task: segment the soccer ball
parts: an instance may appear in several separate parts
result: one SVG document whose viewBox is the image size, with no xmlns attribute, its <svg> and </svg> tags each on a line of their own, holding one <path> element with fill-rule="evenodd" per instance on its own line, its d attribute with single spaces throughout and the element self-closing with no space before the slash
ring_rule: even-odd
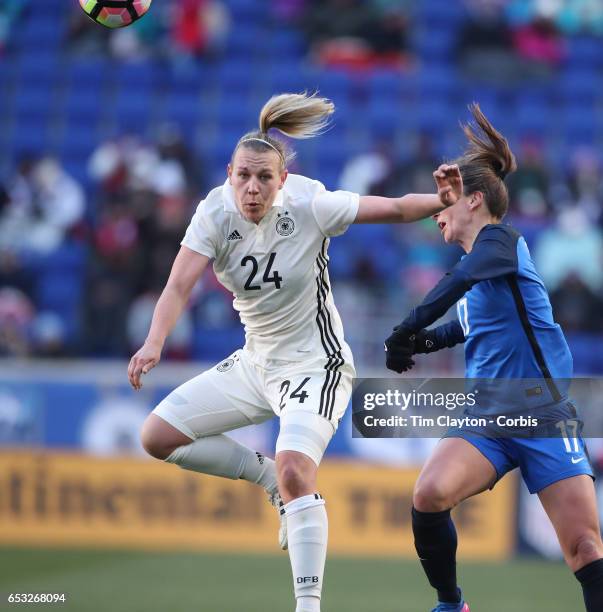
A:
<svg viewBox="0 0 603 612">
<path fill-rule="evenodd" d="M 143 16 L 149 9 L 152 0 L 79 0 L 81 7 L 88 16 L 97 23 L 109 28 L 118 28 L 128 26 Z"/>
</svg>

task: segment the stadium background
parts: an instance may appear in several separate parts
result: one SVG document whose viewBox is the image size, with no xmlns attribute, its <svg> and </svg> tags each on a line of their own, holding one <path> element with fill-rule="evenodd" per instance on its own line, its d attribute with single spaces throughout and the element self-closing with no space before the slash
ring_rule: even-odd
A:
<svg viewBox="0 0 603 612">
<path fill-rule="evenodd" d="M 238 137 L 255 127 L 260 106 L 274 93 L 317 89 L 337 106 L 333 129 L 316 140 L 293 143 L 299 154 L 292 170 L 320 179 L 329 187 L 390 195 L 432 190 L 432 168 L 459 153 L 463 141 L 458 122 L 467 119 L 466 105 L 474 99 L 510 140 L 521 168 L 510 180 L 511 222 L 524 233 L 551 295 L 557 320 L 565 327 L 579 376 L 603 373 L 603 244 L 601 204 L 603 196 L 603 8 L 597 0 L 446 1 L 266 0 L 156 0 L 147 16 L 133 27 L 112 33 L 90 23 L 73 0 L 1 0 L 0 5 L 0 369 L 0 553 L 0 591 L 68 591 L 73 610 L 196 608 L 214 610 L 289 608 L 288 560 L 275 555 L 275 518 L 259 494 L 243 485 L 191 475 L 143 458 L 136 435 L 144 416 L 170 388 L 233 351 L 244 339 L 228 296 L 208 271 L 141 394 L 133 394 L 126 384 L 125 361 L 144 339 L 153 308 L 194 207 L 208 189 L 223 182 L 225 166 Z M 330 507 L 332 552 L 325 598 L 327 609 L 419 610 L 428 608 L 432 598 L 414 560 L 407 513 L 415 473 L 435 441 L 352 440 L 349 421 L 344 421 L 329 450 L 320 486 Z M 458 257 L 458 250 L 442 246 L 437 228 L 429 221 L 411 226 L 356 226 L 332 242 L 330 270 L 334 293 L 361 376 L 382 375 L 382 338 Z M 459 508 L 463 583 L 476 610 L 577 610 L 578 585 L 558 561 L 536 561 L 525 554 L 559 560 L 554 536 L 538 505 L 513 478 L 490 494 Z M 451 351 L 420 360 L 416 376 L 462 376 L 462 351 Z M 275 422 L 234 434 L 269 454 L 275 443 Z M 163 575 L 162 586 L 148 584 L 148 576 Z M 593 444 L 595 465 L 602 460 Z"/>
</svg>

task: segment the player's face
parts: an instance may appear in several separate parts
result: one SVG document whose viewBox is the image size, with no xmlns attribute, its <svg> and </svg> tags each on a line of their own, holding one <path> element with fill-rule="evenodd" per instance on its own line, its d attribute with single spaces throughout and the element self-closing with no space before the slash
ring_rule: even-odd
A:
<svg viewBox="0 0 603 612">
<path fill-rule="evenodd" d="M 287 176 L 287 170 L 281 170 L 280 157 L 276 151 L 257 152 L 241 146 L 236 152 L 232 163 L 228 167 L 228 174 L 230 182 L 234 190 L 236 203 L 242 215 L 248 220 L 254 223 L 259 223 L 272 206 L 279 191 L 283 186 Z"/>
<path fill-rule="evenodd" d="M 472 196 L 463 195 L 456 203 L 432 217 L 437 223 L 443 237 L 446 243 L 460 243 L 465 237 L 466 229 L 472 221 L 472 218 L 470 205 Z"/>
</svg>

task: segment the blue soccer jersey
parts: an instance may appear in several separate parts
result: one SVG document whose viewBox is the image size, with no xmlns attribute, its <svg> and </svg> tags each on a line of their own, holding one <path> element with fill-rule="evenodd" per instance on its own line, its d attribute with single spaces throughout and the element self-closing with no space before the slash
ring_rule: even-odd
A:
<svg viewBox="0 0 603 612">
<path fill-rule="evenodd" d="M 403 325 L 414 331 L 425 328 L 439 318 L 456 302 L 457 306 L 458 320 L 437 328 L 436 332 L 443 346 L 465 341 L 466 378 L 471 379 L 543 379 L 542 387 L 529 403 L 547 404 L 563 399 L 567 393 L 567 384 L 572 375 L 572 357 L 560 326 L 554 322 L 549 298 L 544 284 L 536 271 L 524 238 L 510 226 L 497 224 L 485 226 L 479 233 L 472 248 L 426 297 L 422 304 L 413 310 Z"/>
<path fill-rule="evenodd" d="M 561 329 L 554 321 L 547 291 L 533 264 L 524 238 L 513 228 L 498 223 L 483 227 L 475 241 L 473 247 L 410 314 L 401 325 L 415 332 L 430 326 L 457 302 L 458 319 L 434 329 L 437 346 L 452 346 L 457 343 L 465 342 L 466 377 L 482 390 L 489 388 L 484 379 L 493 381 L 494 392 L 482 393 L 470 413 L 482 415 L 537 409 L 539 414 L 554 419 L 576 419 L 575 407 L 567 400 L 568 387 L 573 373 L 572 356 Z M 530 491 L 536 492 L 563 478 L 592 473 L 583 441 L 579 438 L 573 446 L 560 437 L 536 437 L 532 439 L 488 438 L 468 428 L 448 431 L 447 436 L 463 437 L 479 449 L 494 466 L 499 478 L 511 469 L 519 466 Z"/>
</svg>

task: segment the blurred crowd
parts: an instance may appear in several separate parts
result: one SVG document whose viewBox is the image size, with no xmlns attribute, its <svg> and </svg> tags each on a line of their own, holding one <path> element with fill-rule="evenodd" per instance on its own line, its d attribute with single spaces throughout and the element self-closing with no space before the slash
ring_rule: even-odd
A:
<svg viewBox="0 0 603 612">
<path fill-rule="evenodd" d="M 144 341 L 153 309 L 196 204 L 217 183 L 216 166 L 201 158 L 208 151 L 170 123 L 155 123 L 145 136 L 122 135 L 103 139 L 84 158 L 87 164 L 78 176 L 68 171 L 59 153 L 42 150 L 20 151 L 0 180 L 0 355 L 126 357 Z M 560 157 L 545 139 L 525 135 L 516 147 L 520 169 L 508 179 L 512 205 L 508 220 L 523 232 L 551 295 L 556 319 L 569 334 L 603 334 L 603 159 L 596 147 L 567 145 Z M 457 249 L 443 246 L 435 223 L 427 221 L 407 227 L 354 227 L 331 244 L 331 272 L 337 300 L 355 352 L 367 363 L 381 358 L 381 334 L 424 294 L 459 257 Z M 493 76 L 500 82 L 553 74 L 564 58 L 569 37 L 577 33 L 603 34 L 603 5 L 597 0 L 573 0 L 562 3 L 551 0 L 465 0 L 458 10 L 463 12 L 454 28 L 440 24 L 439 34 L 451 32 L 451 53 L 439 47 L 438 61 L 449 60 L 449 77 L 456 78 L 456 65 L 480 80 Z M 302 69 L 308 60 L 327 66 L 388 70 L 387 90 L 399 80 L 396 70 L 414 65 L 417 39 L 412 20 L 427 6 L 410 0 L 271 0 L 265 19 L 301 36 L 306 46 L 294 60 Z M 155 6 L 136 26 L 109 33 L 95 25 L 78 9 L 70 10 L 66 41 L 75 57 L 97 54 L 140 59 L 150 56 L 176 61 L 217 62 L 236 33 L 256 31 L 234 11 L 249 10 L 249 3 L 226 0 L 175 0 Z M 433 191 L 432 172 L 450 150 L 447 133 L 426 129 L 434 117 L 389 132 L 392 113 L 402 116 L 391 98 L 384 101 L 386 130 L 370 132 L 363 154 L 350 156 L 337 181 L 340 165 L 329 176 L 327 188 L 388 195 Z M 243 337 L 230 298 L 209 270 L 166 347 L 168 357 L 218 359 Z M 0 50 L 10 54 L 11 26 L 29 10 L 26 2 L 0 0 Z M 345 93 L 340 94 L 338 115 L 354 137 L 360 135 L 361 117 L 352 110 L 347 116 Z M 235 99 L 228 93 L 232 114 L 257 106 L 257 99 Z M 296 167 L 295 171 L 318 175 L 321 168 L 310 155 L 310 168 Z M 203 101 L 220 106 L 219 93 L 202 91 Z M 220 128 L 193 127 L 208 140 Z M 448 99 L 442 99 L 446 124 L 450 123 Z M 422 99 L 414 112 L 423 112 Z"/>
<path fill-rule="evenodd" d="M 320 64 L 336 67 L 347 66 L 357 68 L 394 67 L 403 67 L 409 63 L 408 35 L 409 1 L 373 0 L 366 2 L 355 0 L 309 0 L 299 5 L 296 21 L 304 33 L 309 47 L 312 59 Z"/>
<path fill-rule="evenodd" d="M 512 83 L 528 79 L 550 76 L 566 57 L 567 49 L 567 37 L 578 34 L 603 35 L 603 4 L 597 0 L 570 0 L 563 2 L 552 0 L 464 0 L 468 11 L 468 18 L 460 33 L 456 51 L 458 61 L 467 76 L 499 84 Z"/>
<path fill-rule="evenodd" d="M 467 18 L 457 42 L 456 56 L 471 76 L 488 77 L 491 73 L 486 69 L 494 63 L 499 68 L 498 79 L 530 75 L 559 64 L 564 57 L 566 36 L 581 33 L 603 35 L 603 4 L 598 0 L 463 0 L 457 10 Z M 368 68 L 383 66 L 405 67 L 412 64 L 413 17 L 421 4 L 414 0 L 271 0 L 263 19 L 271 25 L 290 24 L 303 31 L 311 58 L 322 65 Z M 67 45 L 74 53 L 109 53 L 115 57 L 130 60 L 152 56 L 181 61 L 188 58 L 218 58 L 223 55 L 232 27 L 232 15 L 229 0 L 173 0 L 157 5 L 133 26 L 111 32 L 110 36 L 94 25 L 83 11 L 75 10 L 70 13 L 67 35 Z M 0 54 L 6 46 L 19 18 L 29 8 L 30 0 L 0 0 Z"/>
<path fill-rule="evenodd" d="M 0 213 L 0 354 L 52 356 L 83 355 L 102 357 L 123 357 L 145 340 L 155 302 L 163 287 L 196 203 L 206 189 L 201 164 L 192 155 L 174 126 L 166 125 L 161 128 L 156 142 L 150 143 L 128 136 L 100 144 L 90 159 L 88 169 L 93 186 L 87 205 L 83 187 L 67 174 L 56 159 L 24 157 L 3 192 Z M 182 318 L 166 346 L 167 357 L 190 357 L 194 315 L 200 317 L 206 326 L 230 326 L 235 320 L 229 297 L 209 273 L 202 286 L 197 288 L 191 309 Z M 65 278 L 65 262 L 75 260 L 71 279 Z M 55 265 L 58 273 L 51 288 L 47 287 Z"/>
<path fill-rule="evenodd" d="M 510 209 L 506 221 L 519 229 L 527 240 L 537 267 L 551 295 L 556 320 L 568 332 L 603 333 L 603 160 L 599 152 L 591 148 L 578 148 L 561 172 L 548 165 L 545 152 L 538 141 L 524 140 L 517 151 L 519 170 L 507 178 L 510 197 Z M 432 171 L 440 162 L 432 136 L 425 132 L 418 136 L 414 153 L 407 159 L 397 159 L 391 143 L 381 142 L 370 152 L 350 160 L 342 173 L 340 188 L 386 196 L 433 190 Z M 404 265 L 429 271 L 431 276 L 442 274 L 458 258 L 459 252 L 443 246 L 435 227 L 430 228 L 427 220 L 421 229 L 404 226 L 400 234 L 399 250 L 407 255 Z M 369 287 L 380 282 L 374 265 L 372 278 L 358 278 L 359 284 L 367 283 Z M 401 278 L 408 279 L 408 273 L 402 273 Z"/>
<path fill-rule="evenodd" d="M 465 0 L 458 5 L 458 12 L 464 14 L 465 22 L 458 35 L 455 45 L 454 54 L 459 64 L 469 77 L 487 80 L 495 79 L 498 84 L 547 75 L 564 60 L 566 48 L 566 36 L 583 33 L 603 36 L 603 4 L 598 0 L 570 0 L 563 2 L 552 0 Z M 412 46 L 414 17 L 420 3 L 408 0 L 275 0 L 276 13 L 301 28 L 305 35 L 311 59 L 321 64 L 336 67 L 368 68 L 391 67 L 405 68 L 414 65 Z"/>
<path fill-rule="evenodd" d="M 209 188 L 200 172 L 204 165 L 194 157 L 174 128 L 166 125 L 152 144 L 129 136 L 102 143 L 94 152 L 87 167 L 95 187 L 88 207 L 83 188 L 63 170 L 57 160 L 24 158 L 7 184 L 0 211 L 0 351 L 4 354 L 126 356 L 144 340 L 153 310 L 197 201 Z M 551 171 L 537 142 L 524 142 L 518 153 L 520 170 L 509 178 L 511 205 L 508 220 L 525 234 L 537 266 L 551 294 L 556 319 L 567 332 L 603 333 L 603 163 L 595 150 L 577 150 L 564 175 Z M 364 328 L 362 320 L 373 307 L 364 310 L 358 305 L 380 302 L 379 312 L 391 319 L 417 301 L 458 258 L 458 250 L 443 245 L 434 222 L 428 221 L 415 225 L 375 229 L 351 228 L 350 236 L 334 240 L 332 275 L 348 327 Z M 431 134 L 420 134 L 413 155 L 400 160 L 390 142 L 378 142 L 372 151 L 349 160 L 336 187 L 363 193 L 392 195 L 433 190 L 431 172 L 440 163 Z M 239 325 L 228 296 L 210 271 L 195 292 L 190 307 L 178 325 L 166 349 L 168 357 L 191 357 L 199 330 L 237 329 Z M 74 309 L 41 308 L 38 302 L 51 258 L 70 249 L 81 254 L 81 267 L 74 271 L 81 283 Z M 388 245 L 377 252 L 366 247 L 374 231 L 384 232 Z M 69 316 L 75 316 L 74 336 L 69 337 Z M 345 265 L 341 265 L 336 253 L 345 252 Z M 73 285 L 56 280 L 68 290 Z M 352 245 L 360 239 L 361 249 Z"/>
<path fill-rule="evenodd" d="M 71 14 L 67 36 L 68 48 L 74 53 L 108 53 L 117 58 L 132 61 L 140 60 L 150 56 L 159 57 L 179 62 L 201 57 L 207 58 L 218 57 L 222 54 L 230 28 L 230 13 L 225 3 L 219 0 L 173 0 L 168 3 L 156 3 L 144 18 L 129 27 L 112 31 L 109 36 L 89 19 L 83 11 L 75 11 Z"/>
</svg>

